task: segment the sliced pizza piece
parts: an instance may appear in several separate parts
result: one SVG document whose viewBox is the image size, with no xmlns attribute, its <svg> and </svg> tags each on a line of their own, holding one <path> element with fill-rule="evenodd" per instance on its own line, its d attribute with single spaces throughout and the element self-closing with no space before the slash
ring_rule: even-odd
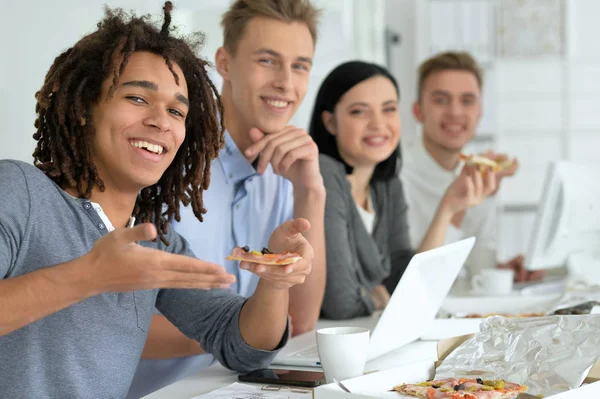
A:
<svg viewBox="0 0 600 399">
<path fill-rule="evenodd" d="M 402 394 L 411 396 L 419 398 L 430 399 L 434 399 L 432 398 L 438 399 L 439 397 L 435 397 L 436 393 L 438 393 L 437 389 L 430 386 L 422 386 L 418 384 L 404 384 L 394 387 L 394 390 Z"/>
<path fill-rule="evenodd" d="M 515 162 L 515 160 L 514 159 L 510 159 L 503 156 L 496 156 L 495 161 L 498 165 L 501 171 L 502 170 L 507 169 L 511 167 Z"/>
<path fill-rule="evenodd" d="M 235 260 L 266 265 L 287 265 L 295 263 L 302 259 L 299 253 L 291 252 L 286 252 L 278 254 L 273 254 L 272 252 L 265 248 L 261 251 L 250 250 L 247 246 L 243 247 L 238 247 L 234 248 L 231 254 L 225 258 L 228 260 Z"/>
<path fill-rule="evenodd" d="M 459 156 L 461 160 L 465 161 L 465 163 L 475 165 L 479 168 L 482 172 L 486 170 L 498 171 L 500 168 L 499 164 L 495 161 L 489 158 L 483 156 L 477 155 L 470 155 L 460 154 Z"/>
<path fill-rule="evenodd" d="M 512 166 L 515 160 L 507 159 L 503 156 L 497 156 L 493 159 L 480 155 L 467 155 L 460 153 L 459 158 L 464 161 L 468 164 L 472 164 L 477 166 L 481 172 L 486 172 L 490 170 L 497 172 L 508 168 Z"/>
<path fill-rule="evenodd" d="M 432 380 L 415 384 L 402 384 L 395 387 L 392 389 L 403 394 L 419 398 L 434 399 L 446 399 L 451 398 L 448 394 L 455 392 L 453 388 L 459 384 L 459 380 L 456 378 L 449 378 L 441 380 Z"/>
</svg>

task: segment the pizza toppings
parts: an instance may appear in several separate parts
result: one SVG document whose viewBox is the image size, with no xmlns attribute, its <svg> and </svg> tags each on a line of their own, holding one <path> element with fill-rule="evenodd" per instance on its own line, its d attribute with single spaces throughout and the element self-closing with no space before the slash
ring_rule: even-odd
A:
<svg viewBox="0 0 600 399">
<path fill-rule="evenodd" d="M 503 380 L 490 380 L 459 378 L 448 378 L 441 380 L 430 381 L 414 384 L 404 384 L 394 387 L 394 390 L 403 394 L 415 397 L 427 399 L 514 399 L 518 394 L 527 390 L 526 386 L 508 382 Z"/>
<path fill-rule="evenodd" d="M 251 253 L 255 255 L 261 255 L 270 254 L 274 254 L 268 248 L 264 247 L 262 249 L 260 252 L 256 251 L 251 251 L 249 247 L 247 245 L 240 248 L 247 253 Z"/>
<path fill-rule="evenodd" d="M 230 260 L 235 260 L 266 265 L 288 265 L 297 262 L 303 258 L 298 253 L 292 252 L 286 252 L 279 254 L 274 254 L 266 248 L 263 248 L 262 251 L 251 250 L 247 245 L 243 247 L 238 247 L 234 248 L 231 254 L 225 259 Z"/>
</svg>

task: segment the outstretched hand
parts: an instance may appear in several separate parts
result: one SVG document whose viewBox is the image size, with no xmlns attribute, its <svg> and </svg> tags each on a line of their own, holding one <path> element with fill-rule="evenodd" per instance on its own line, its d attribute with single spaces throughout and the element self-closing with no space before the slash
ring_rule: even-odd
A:
<svg viewBox="0 0 600 399">
<path fill-rule="evenodd" d="M 144 223 L 131 228 L 119 228 L 99 239 L 94 245 L 92 249 L 85 257 L 89 270 L 90 278 L 96 279 L 100 284 L 102 292 L 123 292 L 161 288 L 192 288 L 197 289 L 228 288 L 235 280 L 235 276 L 226 273 L 224 267 L 188 256 L 173 254 L 163 251 L 141 246 L 136 242 L 153 240 L 158 235 L 155 226 L 149 223 Z"/>
</svg>

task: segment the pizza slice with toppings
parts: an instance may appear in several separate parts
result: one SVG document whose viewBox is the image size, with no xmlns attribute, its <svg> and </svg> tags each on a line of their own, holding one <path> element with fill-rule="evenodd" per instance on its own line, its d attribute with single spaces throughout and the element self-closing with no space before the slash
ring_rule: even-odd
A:
<svg viewBox="0 0 600 399">
<path fill-rule="evenodd" d="M 480 171 L 480 172 L 484 173 L 488 171 L 492 171 L 496 172 L 501 171 L 510 167 L 514 164 L 514 160 L 506 159 L 502 156 L 498 156 L 494 159 L 489 158 L 481 155 L 467 155 L 460 153 L 459 158 L 468 164 L 476 165 Z"/>
<path fill-rule="evenodd" d="M 225 258 L 228 260 L 235 260 L 266 265 L 287 265 L 295 263 L 302 259 L 299 253 L 291 252 L 286 252 L 278 254 L 275 254 L 266 248 L 264 248 L 260 251 L 250 250 L 248 246 L 238 247 L 234 248 L 231 254 Z"/>
</svg>

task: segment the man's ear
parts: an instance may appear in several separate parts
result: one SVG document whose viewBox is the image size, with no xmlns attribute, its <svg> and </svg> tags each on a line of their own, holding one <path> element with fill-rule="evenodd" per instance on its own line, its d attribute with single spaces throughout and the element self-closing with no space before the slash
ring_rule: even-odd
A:
<svg viewBox="0 0 600 399">
<path fill-rule="evenodd" d="M 230 53 L 224 47 L 220 47 L 216 52 L 215 57 L 216 69 L 220 76 L 225 80 L 229 80 L 229 69 L 230 65 L 231 57 Z"/>
<path fill-rule="evenodd" d="M 423 123 L 423 115 L 420 103 L 418 102 L 420 101 L 417 101 L 413 104 L 412 111 L 415 118 L 418 122 Z"/>
<path fill-rule="evenodd" d="M 322 121 L 325 127 L 330 134 L 334 136 L 337 134 L 337 128 L 334 115 L 331 112 L 327 111 L 323 111 L 321 117 L 322 115 Z"/>
</svg>

